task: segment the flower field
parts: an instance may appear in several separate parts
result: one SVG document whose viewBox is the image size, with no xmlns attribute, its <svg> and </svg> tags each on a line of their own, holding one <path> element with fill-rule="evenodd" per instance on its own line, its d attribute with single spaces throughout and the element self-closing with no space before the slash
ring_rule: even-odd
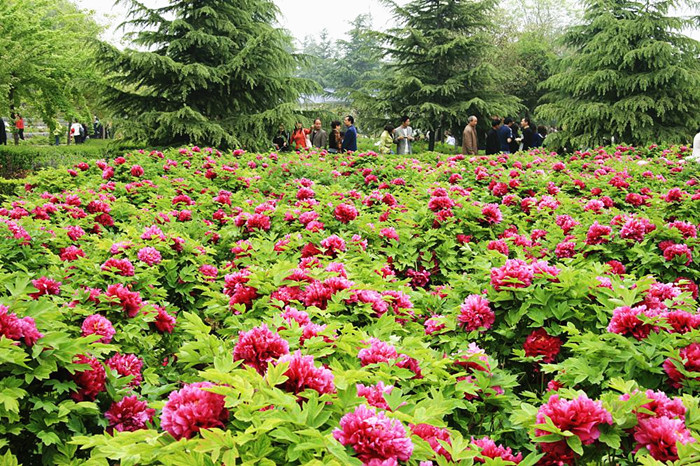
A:
<svg viewBox="0 0 700 466">
<path fill-rule="evenodd" d="M 406 158 L 373 154 L 254 154 L 195 148 L 158 152 L 139 151 L 110 160 L 40 173 L 0 207 L 0 454 L 4 464 L 179 465 L 250 464 L 417 465 L 606 465 L 698 464 L 700 460 L 700 317 L 698 313 L 700 194 L 698 168 L 683 161 L 687 148 L 619 147 L 563 156 L 537 151 L 513 155 L 468 157 L 429 153 Z"/>
</svg>

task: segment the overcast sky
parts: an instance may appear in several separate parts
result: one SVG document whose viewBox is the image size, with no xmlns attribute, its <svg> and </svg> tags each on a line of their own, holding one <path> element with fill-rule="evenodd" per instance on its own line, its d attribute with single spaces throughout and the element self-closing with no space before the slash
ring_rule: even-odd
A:
<svg viewBox="0 0 700 466">
<path fill-rule="evenodd" d="M 280 25 L 288 29 L 297 40 L 302 41 L 306 35 L 317 36 L 325 28 L 328 32 L 332 39 L 341 39 L 350 28 L 349 24 L 358 14 L 368 13 L 372 15 L 375 28 L 380 29 L 391 23 L 391 12 L 376 0 L 353 0 L 347 3 L 341 2 L 330 2 L 326 0 L 274 0 L 281 12 L 279 19 Z M 113 0 L 72 0 L 84 9 L 94 10 L 102 23 L 116 25 L 125 19 L 127 8 L 122 4 L 115 6 Z M 116 43 L 120 42 L 121 34 L 112 28 L 106 35 L 107 39 Z M 158 6 L 168 2 L 161 0 L 143 0 L 147 6 Z M 406 3 L 406 0 L 401 0 L 397 3 Z"/>
</svg>

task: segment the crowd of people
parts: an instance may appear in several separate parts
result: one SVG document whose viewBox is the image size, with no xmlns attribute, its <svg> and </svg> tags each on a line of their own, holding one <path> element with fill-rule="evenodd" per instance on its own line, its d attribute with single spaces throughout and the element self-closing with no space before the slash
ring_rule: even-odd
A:
<svg viewBox="0 0 700 466">
<path fill-rule="evenodd" d="M 67 144 L 82 144 L 90 137 L 100 139 L 109 137 L 109 128 L 104 128 L 98 117 L 95 114 L 93 122 L 92 135 L 89 134 L 88 126 L 76 118 L 73 122 L 68 124 L 68 130 L 58 120 L 54 121 L 52 134 L 54 138 L 54 144 L 59 145 L 62 136 L 67 135 Z M 7 145 L 8 140 L 7 135 L 8 131 L 12 134 L 16 145 L 19 144 L 19 140 L 25 140 L 25 121 L 21 114 L 17 113 L 10 113 L 10 122 L 6 123 L 4 118 L 0 117 L 0 145 Z"/>
<path fill-rule="evenodd" d="M 332 121 L 329 135 L 324 129 L 320 118 L 316 118 L 310 128 L 305 128 L 301 122 L 297 122 L 291 135 L 282 123 L 273 139 L 274 150 L 281 151 L 307 150 L 312 148 L 326 149 L 331 153 L 357 151 L 357 132 L 352 115 L 344 117 L 344 131 L 341 132 L 341 121 Z M 512 118 L 493 117 L 491 128 L 486 135 L 484 146 L 487 154 L 510 153 L 542 146 L 547 134 L 546 126 L 534 127 L 529 117 L 522 118 L 519 126 Z M 398 127 L 387 123 L 376 145 L 380 154 L 389 154 L 408 155 L 413 153 L 414 142 L 420 139 L 418 132 L 411 127 L 410 116 L 403 116 Z M 477 128 L 478 120 L 477 116 L 470 116 L 463 132 L 462 145 L 462 154 L 477 155 L 480 145 Z M 457 148 L 457 141 L 449 131 L 444 131 L 444 143 Z"/>
</svg>

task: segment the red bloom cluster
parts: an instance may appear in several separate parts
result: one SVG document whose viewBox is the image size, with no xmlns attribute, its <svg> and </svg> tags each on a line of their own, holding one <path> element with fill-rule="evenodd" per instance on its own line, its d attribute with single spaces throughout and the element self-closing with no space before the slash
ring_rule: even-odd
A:
<svg viewBox="0 0 700 466">
<path fill-rule="evenodd" d="M 135 355 L 133 354 L 124 354 L 124 355 L 117 353 L 106 361 L 109 368 L 117 372 L 121 377 L 133 376 L 132 380 L 129 382 L 129 386 L 134 387 L 140 385 L 142 378 L 141 372 L 143 365 L 143 360 Z"/>
<path fill-rule="evenodd" d="M 202 429 L 217 428 L 223 428 L 229 414 L 224 405 L 224 396 L 210 392 L 204 389 L 215 387 L 213 383 L 205 382 L 186 385 L 180 390 L 171 392 L 161 414 L 161 427 L 176 439 L 190 438 Z"/>
<path fill-rule="evenodd" d="M 670 380 L 671 384 L 674 388 L 680 388 L 686 376 L 679 371 L 678 366 L 681 366 L 687 372 L 700 372 L 700 343 L 691 343 L 691 344 L 683 348 L 679 352 L 679 359 L 671 358 L 666 359 L 663 364 L 663 368 Z M 700 375 L 694 379 L 696 380 L 700 380 Z"/>
<path fill-rule="evenodd" d="M 134 395 L 123 398 L 121 401 L 112 403 L 111 407 L 104 413 L 109 423 L 106 431 L 111 434 L 115 430 L 119 432 L 131 432 L 147 428 L 147 424 L 152 422 L 155 413 L 155 409 L 149 408 L 146 402 L 138 400 L 137 396 Z"/>
<path fill-rule="evenodd" d="M 241 360 L 247 365 L 253 367 L 256 371 L 262 375 L 267 371 L 268 363 L 274 362 L 280 357 L 289 353 L 289 344 L 278 333 L 270 331 L 265 323 L 260 326 L 255 328 L 247 332 L 240 332 L 238 342 L 234 348 L 233 357 L 234 360 Z"/>
<path fill-rule="evenodd" d="M 23 341 L 25 345 L 30 347 L 34 345 L 38 339 L 42 338 L 44 335 L 38 332 L 34 319 L 30 317 L 19 318 L 15 313 L 10 312 L 6 306 L 0 304 L 0 336 L 16 341 L 18 343 Z"/>
<path fill-rule="evenodd" d="M 88 400 L 92 401 L 96 398 L 98 394 L 105 390 L 106 373 L 104 367 L 100 361 L 93 357 L 82 355 L 78 355 L 74 363 L 79 364 L 86 364 L 90 366 L 90 369 L 76 371 L 73 375 L 73 381 L 78 385 L 78 391 L 71 394 L 72 398 L 77 401 L 81 401 Z"/>
<path fill-rule="evenodd" d="M 102 337 L 96 341 L 106 344 L 110 343 L 116 332 L 111 322 L 105 317 L 99 314 L 94 314 L 87 317 L 83 322 L 81 328 L 82 336 L 84 336 L 96 334 Z"/>
<path fill-rule="evenodd" d="M 472 438 L 472 443 L 480 449 L 480 454 L 475 459 L 476 462 L 481 463 L 485 463 L 485 458 L 489 458 L 493 459 L 498 458 L 518 464 L 522 461 L 522 453 L 513 454 L 511 448 L 496 444 L 493 440 L 488 437 L 484 437 L 480 439 L 476 439 Z"/>
<path fill-rule="evenodd" d="M 313 356 L 303 356 L 299 350 L 294 353 L 281 356 L 277 361 L 276 364 L 288 363 L 289 365 L 284 375 L 288 377 L 283 386 L 287 391 L 297 394 L 307 389 L 311 389 L 316 391 L 321 394 L 334 392 L 335 390 L 333 373 L 328 369 L 324 367 L 315 367 Z"/>
<path fill-rule="evenodd" d="M 533 357 L 542 356 L 542 361 L 546 363 L 552 363 L 560 352 L 562 341 L 558 337 L 550 336 L 544 328 L 539 328 L 531 333 L 527 338 L 523 346 L 526 357 Z"/>
<path fill-rule="evenodd" d="M 481 329 L 483 331 L 488 330 L 493 324 L 495 320 L 495 313 L 491 310 L 489 301 L 481 295 L 469 295 L 460 307 L 460 312 L 458 320 L 465 331 L 472 331 Z"/>
<path fill-rule="evenodd" d="M 109 285 L 106 291 L 106 295 L 111 298 L 116 298 L 129 318 L 133 318 L 138 314 L 142 307 L 143 303 L 139 292 L 133 292 L 121 284 L 116 284 L 112 285 Z"/>
</svg>

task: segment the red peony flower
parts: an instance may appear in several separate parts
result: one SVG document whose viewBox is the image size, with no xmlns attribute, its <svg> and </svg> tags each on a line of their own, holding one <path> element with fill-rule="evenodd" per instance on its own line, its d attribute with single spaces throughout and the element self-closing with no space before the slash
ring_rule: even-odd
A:
<svg viewBox="0 0 700 466">
<path fill-rule="evenodd" d="M 537 414 L 537 424 L 544 424 L 546 417 L 550 418 L 554 425 L 563 431 L 569 431 L 579 437 L 583 445 L 588 445 L 596 441 L 600 435 L 599 424 L 613 424 L 611 413 L 604 409 L 601 402 L 592 401 L 584 394 L 573 400 L 560 399 L 558 395 L 552 395 L 547 403 L 540 407 Z M 535 432 L 536 436 L 544 436 L 550 433 L 536 428 Z"/>
<path fill-rule="evenodd" d="M 266 324 L 262 324 L 261 326 L 254 328 L 247 332 L 240 332 L 238 341 L 234 349 L 233 356 L 233 360 L 243 360 L 246 365 L 253 367 L 256 371 L 262 375 L 266 373 L 268 363 L 276 361 L 279 357 L 289 353 L 289 343 L 278 334 L 269 330 Z"/>
<path fill-rule="evenodd" d="M 357 217 L 359 213 L 355 206 L 351 204 L 340 204 L 335 208 L 334 213 L 335 218 L 342 223 L 348 223 L 353 220 Z"/>
<path fill-rule="evenodd" d="M 121 432 L 131 432 L 139 430 L 146 429 L 148 423 L 152 422 L 155 413 L 155 409 L 149 408 L 146 402 L 138 400 L 137 396 L 132 395 L 125 397 L 119 402 L 114 402 L 105 414 L 109 424 L 107 432 L 112 434 L 114 430 Z"/>
<path fill-rule="evenodd" d="M 466 298 L 464 302 L 460 307 L 460 314 L 458 320 L 465 331 L 481 330 L 482 332 L 488 330 L 493 324 L 495 320 L 495 314 L 490 308 L 490 304 L 488 300 L 481 295 L 471 295 Z"/>
<path fill-rule="evenodd" d="M 98 314 L 94 314 L 87 317 L 83 322 L 81 328 L 82 336 L 97 334 L 103 337 L 96 341 L 98 342 L 106 344 L 110 343 L 116 332 L 111 322 L 104 316 Z"/>
<path fill-rule="evenodd" d="M 21 319 L 14 313 L 9 312 L 9 310 L 5 305 L 0 305 L 0 336 L 16 341 L 18 346 L 22 340 L 26 345 L 30 347 L 34 345 L 38 339 L 44 337 L 37 329 L 34 319 L 30 317 L 25 317 Z"/>
<path fill-rule="evenodd" d="M 204 390 L 216 386 L 212 383 L 206 382 L 187 384 L 181 390 L 171 392 L 161 414 L 161 427 L 176 439 L 190 438 L 202 429 L 217 428 L 223 428 L 229 414 L 224 405 L 224 396 Z"/>
<path fill-rule="evenodd" d="M 47 295 L 58 295 L 60 291 L 61 282 L 58 282 L 52 279 L 43 276 L 36 280 L 32 280 L 32 284 L 38 291 L 35 293 L 31 293 L 28 295 L 34 299 L 38 299 L 40 296 Z"/>
<path fill-rule="evenodd" d="M 124 354 L 124 355 L 117 353 L 106 361 L 109 368 L 117 372 L 121 377 L 133 376 L 132 380 L 129 382 L 129 386 L 134 387 L 140 385 L 142 378 L 141 370 L 143 365 L 143 360 L 135 355 L 133 354 Z"/>
<path fill-rule="evenodd" d="M 416 425 L 410 424 L 410 428 L 413 434 L 428 442 L 435 453 L 446 458 L 447 461 L 452 461 L 451 455 L 439 441 L 440 440 L 451 445 L 451 439 L 449 431 L 444 428 L 439 428 L 429 424 L 422 423 Z"/>
<path fill-rule="evenodd" d="M 103 365 L 96 358 L 84 355 L 78 355 L 74 363 L 79 364 L 86 364 L 90 366 L 90 369 L 84 370 L 78 370 L 72 375 L 73 381 L 78 385 L 78 391 L 71 394 L 72 398 L 77 401 L 82 401 L 87 400 L 94 401 L 98 394 L 105 390 L 106 371 Z"/>
<path fill-rule="evenodd" d="M 523 346 L 525 351 L 525 355 L 529 357 L 543 356 L 542 361 L 546 363 L 550 363 L 554 362 L 555 358 L 559 354 L 562 343 L 561 338 L 550 336 L 544 328 L 539 328 L 531 333 L 527 338 Z"/>
<path fill-rule="evenodd" d="M 496 291 L 501 291 L 502 288 L 526 288 L 531 285 L 534 274 L 533 270 L 525 261 L 518 259 L 508 259 L 502 268 L 491 268 L 491 283 Z"/>
<path fill-rule="evenodd" d="M 101 266 L 101 270 L 106 271 L 111 271 L 126 277 L 134 275 L 134 267 L 128 259 L 124 258 L 125 259 L 110 258 Z"/>
<path fill-rule="evenodd" d="M 673 358 L 669 358 L 664 361 L 663 366 L 664 370 L 669 378 L 672 386 L 675 388 L 681 388 L 682 382 L 687 377 L 681 373 L 676 366 L 677 364 L 682 366 L 687 372 L 700 372 L 700 343 L 691 343 L 691 344 L 683 348 L 679 352 L 680 360 Z M 700 380 L 700 375 L 694 379 L 696 380 Z"/>
<path fill-rule="evenodd" d="M 333 381 L 334 377 L 332 372 L 328 368 L 314 366 L 314 356 L 303 356 L 299 350 L 294 353 L 283 355 L 277 360 L 276 364 L 286 363 L 290 364 L 284 375 L 288 377 L 283 386 L 285 390 L 297 394 L 307 389 L 311 389 L 316 391 L 320 394 L 335 392 L 335 387 Z"/>
</svg>

